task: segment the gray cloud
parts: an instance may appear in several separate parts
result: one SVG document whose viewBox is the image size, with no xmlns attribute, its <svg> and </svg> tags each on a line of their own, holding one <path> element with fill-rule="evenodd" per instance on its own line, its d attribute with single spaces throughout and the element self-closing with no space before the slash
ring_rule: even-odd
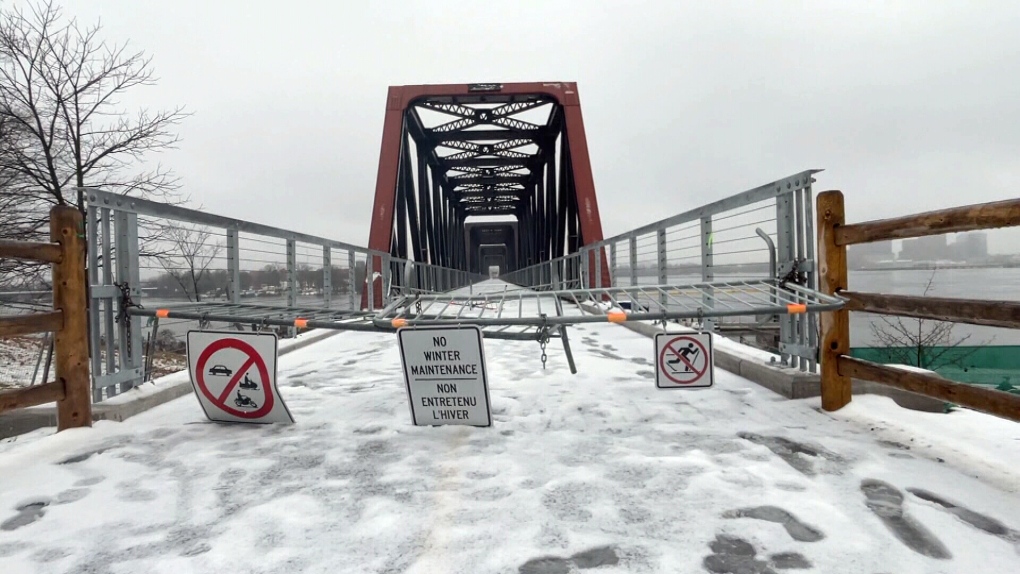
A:
<svg viewBox="0 0 1020 574">
<path fill-rule="evenodd" d="M 821 167 L 818 189 L 844 189 L 851 221 L 959 204 L 1016 197 L 1020 166 L 1020 3 L 1007 1 L 821 2 L 596 2 L 592 1 L 458 2 L 331 2 L 74 0 L 66 8 L 85 22 L 102 16 L 109 41 L 128 39 L 154 56 L 160 85 L 131 95 L 130 105 L 186 104 L 195 114 L 183 127 L 181 148 L 161 158 L 184 178 L 186 192 L 205 209 L 364 244 L 367 239 L 387 85 L 394 84 L 565 80 L 578 81 L 605 232 L 611 234 L 803 169 Z M 1014 249 L 1014 233 L 993 236 L 992 250 Z"/>
</svg>

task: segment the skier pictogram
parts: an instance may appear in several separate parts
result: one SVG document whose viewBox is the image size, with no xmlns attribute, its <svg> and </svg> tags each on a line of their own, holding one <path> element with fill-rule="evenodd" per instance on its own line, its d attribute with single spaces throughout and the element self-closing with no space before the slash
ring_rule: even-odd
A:
<svg viewBox="0 0 1020 574">
<path fill-rule="evenodd" d="M 707 333 L 673 334 L 656 334 L 656 385 L 660 388 L 703 388 L 713 386 L 711 347 L 711 335 Z"/>
</svg>

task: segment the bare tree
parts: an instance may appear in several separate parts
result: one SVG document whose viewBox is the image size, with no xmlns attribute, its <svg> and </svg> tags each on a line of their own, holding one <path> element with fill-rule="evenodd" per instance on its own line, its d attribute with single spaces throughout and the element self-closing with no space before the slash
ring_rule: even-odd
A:
<svg viewBox="0 0 1020 574">
<path fill-rule="evenodd" d="M 22 174 L 12 167 L 19 147 L 25 141 L 25 134 L 13 120 L 0 114 L 0 238 L 24 238 L 39 237 L 43 235 L 48 218 L 39 216 L 47 213 L 50 203 L 36 196 L 24 193 L 31 185 Z M 0 289 L 20 289 L 44 286 L 46 266 L 20 260 L 6 258 L 0 260 Z"/>
<path fill-rule="evenodd" d="M 148 169 L 144 167 L 147 154 L 173 147 L 178 140 L 173 128 L 187 115 L 181 107 L 166 110 L 130 112 L 119 105 L 119 98 L 133 88 L 155 84 L 150 58 L 142 52 L 129 50 L 126 44 L 111 44 L 100 38 L 101 25 L 84 26 L 63 16 L 61 9 L 48 0 L 28 7 L 13 7 L 0 11 L 0 115 L 6 128 L 20 135 L 4 153 L 4 171 L 18 178 L 22 185 L 0 190 L 0 194 L 18 201 L 78 206 L 84 212 L 84 195 L 81 188 L 87 186 L 169 200 L 177 189 L 177 181 L 170 171 L 158 165 Z M 35 214 L 36 231 L 45 226 L 46 210 Z"/>
<path fill-rule="evenodd" d="M 882 350 L 887 362 L 914 366 L 929 370 L 935 370 L 943 366 L 957 365 L 974 351 L 960 348 L 971 336 L 953 337 L 955 323 L 922 319 L 890 318 L 879 315 L 879 321 L 871 323 L 870 327 L 873 335 Z M 934 285 L 935 270 L 933 270 L 922 295 L 927 296 Z"/>
<path fill-rule="evenodd" d="M 172 243 L 171 255 L 166 255 L 156 258 L 165 271 L 181 286 L 190 301 L 201 302 L 200 285 L 211 264 L 221 251 L 222 246 L 217 240 L 213 240 L 210 233 L 193 227 L 175 226 L 167 230 L 167 240 Z"/>
</svg>

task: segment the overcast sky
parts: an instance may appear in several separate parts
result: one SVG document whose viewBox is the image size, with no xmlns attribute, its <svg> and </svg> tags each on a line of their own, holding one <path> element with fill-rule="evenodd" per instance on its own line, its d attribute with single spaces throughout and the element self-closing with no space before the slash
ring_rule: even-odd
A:
<svg viewBox="0 0 1020 574">
<path fill-rule="evenodd" d="M 183 104 L 195 114 L 182 126 L 180 148 L 161 158 L 183 178 L 186 194 L 209 211 L 297 229 L 363 245 L 367 240 L 387 86 L 402 84 L 537 81 L 578 81 L 604 230 L 607 236 L 808 168 L 824 168 L 815 191 L 838 188 L 846 193 L 850 221 L 1020 196 L 1020 2 L 975 0 L 894 2 L 562 1 L 370 1 L 68 0 L 66 10 L 87 23 L 101 17 L 108 41 L 125 41 L 152 54 L 160 85 L 134 94 L 124 103 L 156 107 Z M 1002 251 L 1013 234 L 996 234 L 990 248 Z"/>
</svg>

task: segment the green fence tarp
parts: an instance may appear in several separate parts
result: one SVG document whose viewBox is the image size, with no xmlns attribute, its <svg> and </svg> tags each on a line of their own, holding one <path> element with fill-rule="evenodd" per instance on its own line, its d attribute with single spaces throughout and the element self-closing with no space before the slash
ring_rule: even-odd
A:
<svg viewBox="0 0 1020 574">
<path fill-rule="evenodd" d="M 992 387 L 1001 390 L 1020 394 L 1020 346 L 958 346 L 956 347 L 926 347 L 919 352 L 915 348 L 899 347 L 884 348 L 868 347 L 852 348 L 850 352 L 851 356 L 882 364 L 906 364 L 931 370 L 946 378 L 954 381 Z"/>
</svg>

